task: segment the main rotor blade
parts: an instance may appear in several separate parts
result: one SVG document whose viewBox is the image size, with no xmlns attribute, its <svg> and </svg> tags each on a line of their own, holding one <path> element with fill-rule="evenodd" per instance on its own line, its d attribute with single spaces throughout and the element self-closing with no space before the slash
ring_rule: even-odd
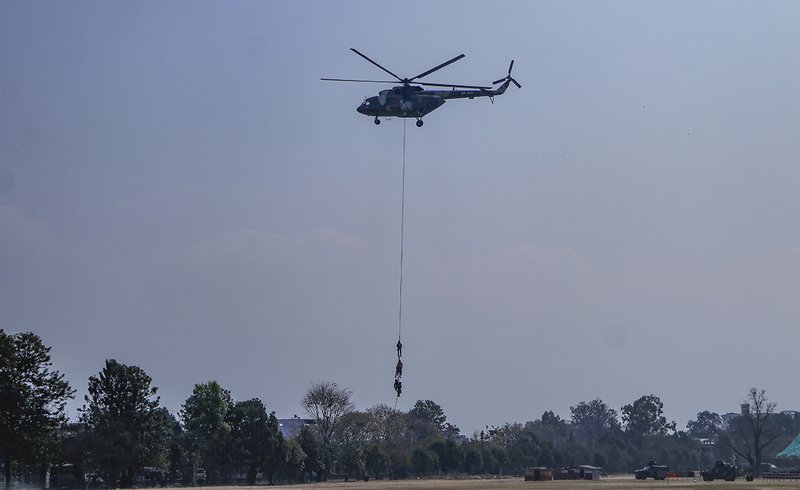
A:
<svg viewBox="0 0 800 490">
<path fill-rule="evenodd" d="M 411 80 L 415 80 L 426 76 L 448 65 L 465 57 L 464 53 L 457 56 L 417 76 L 410 79 Z"/>
<path fill-rule="evenodd" d="M 445 84 L 437 83 L 417 82 L 413 82 L 414 85 L 419 85 L 439 87 L 465 88 L 473 89 L 488 90 L 492 89 L 492 87 L 484 86 L 460 85 L 458 84 Z"/>
<path fill-rule="evenodd" d="M 368 61 L 396 78 L 400 81 L 404 80 L 402 79 L 395 74 L 390 71 L 371 59 L 365 55 L 354 48 L 350 48 L 351 50 Z"/>
<path fill-rule="evenodd" d="M 320 80 L 327 81 L 353 82 L 374 83 L 390 83 L 395 84 L 399 83 L 398 81 L 376 80 L 371 80 L 349 79 L 327 78 L 320 78 Z"/>
</svg>

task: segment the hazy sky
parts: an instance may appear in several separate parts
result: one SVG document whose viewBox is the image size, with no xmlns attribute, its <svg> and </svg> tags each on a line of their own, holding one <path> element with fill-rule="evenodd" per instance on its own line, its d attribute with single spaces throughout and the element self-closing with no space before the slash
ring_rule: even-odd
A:
<svg viewBox="0 0 800 490">
<path fill-rule="evenodd" d="M 257 396 L 280 417 L 303 415 L 298 402 L 312 380 L 330 380 L 351 388 L 358 408 L 393 402 L 394 345 L 397 335 L 402 119 L 375 125 L 354 108 L 386 86 L 321 82 L 320 77 L 385 78 L 385 74 L 348 50 L 353 46 L 402 76 L 413 76 L 462 52 L 466 58 L 428 77 L 431 82 L 485 84 L 504 75 L 512 58 L 515 78 L 524 86 L 494 100 L 454 100 L 426 117 L 423 129 L 408 123 L 404 297 L 404 393 L 397 407 L 406 410 L 418 399 L 433 399 L 466 434 L 485 425 L 536 419 L 548 409 L 568 418 L 570 406 L 599 397 L 616 409 L 650 392 L 662 398 L 666 416 L 682 426 L 700 410 L 735 411 L 750 386 L 763 388 L 780 409 L 800 409 L 796 367 L 800 309 L 800 94 L 800 5 L 796 2 L 511 2 L 344 2 L 70 2 L 2 1 L 0 5 L 0 329 L 37 332 L 52 349 L 54 364 L 79 391 L 70 413 L 82 404 L 88 376 L 99 373 L 106 358 L 140 366 L 151 375 L 165 405 L 176 412 L 195 384 L 215 378 L 239 400 Z"/>
</svg>

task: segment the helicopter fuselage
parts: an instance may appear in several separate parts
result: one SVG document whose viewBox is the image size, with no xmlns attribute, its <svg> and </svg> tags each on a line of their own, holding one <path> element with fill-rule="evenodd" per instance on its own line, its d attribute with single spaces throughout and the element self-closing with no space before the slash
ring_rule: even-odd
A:
<svg viewBox="0 0 800 490">
<path fill-rule="evenodd" d="M 380 117 L 417 118 L 416 127 L 423 126 L 423 116 L 439 108 L 449 99 L 461 98 L 492 97 L 503 94 L 511 82 L 521 89 L 520 84 L 510 76 L 514 61 L 510 63 L 507 75 L 487 86 L 435 83 L 418 81 L 421 79 L 465 57 L 461 54 L 412 78 L 401 78 L 354 48 L 349 49 L 393 77 L 402 84 L 391 89 L 380 91 L 378 95 L 366 98 L 356 110 L 361 114 L 373 117 L 376 125 L 380 124 Z M 321 78 L 326 81 L 374 83 L 397 83 L 390 80 L 376 80 L 329 78 Z M 422 87 L 442 87 L 450 90 L 427 90 Z M 502 85 L 496 89 L 492 88 L 502 82 Z"/>
<path fill-rule="evenodd" d="M 361 114 L 373 117 L 395 117 L 420 118 L 440 107 L 449 99 L 461 98 L 490 97 L 502 94 L 507 87 L 507 83 L 496 90 L 439 90 L 426 90 L 421 87 L 412 85 L 395 87 L 379 92 L 378 96 L 366 98 L 356 110 Z"/>
</svg>

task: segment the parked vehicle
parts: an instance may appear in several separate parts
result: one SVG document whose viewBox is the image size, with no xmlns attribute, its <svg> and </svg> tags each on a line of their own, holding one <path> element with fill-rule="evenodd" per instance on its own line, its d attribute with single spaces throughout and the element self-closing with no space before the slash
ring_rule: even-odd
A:
<svg viewBox="0 0 800 490">
<path fill-rule="evenodd" d="M 778 468 L 775 464 L 769 463 L 761 463 L 760 467 L 760 472 L 763 476 L 763 474 L 769 472 L 774 472 L 778 470 Z M 740 476 L 753 472 L 750 464 L 746 462 L 738 465 L 737 464 L 738 474 Z"/>
<path fill-rule="evenodd" d="M 726 481 L 735 481 L 737 474 L 737 468 L 735 465 L 718 460 L 712 468 L 702 471 L 701 475 L 704 481 L 712 481 L 716 479 L 722 479 Z"/>
<path fill-rule="evenodd" d="M 651 460 L 647 465 L 634 471 L 635 478 L 639 480 L 644 480 L 648 478 L 652 478 L 656 480 L 665 480 L 669 472 L 669 467 L 666 465 L 659 465 L 654 461 Z"/>
</svg>

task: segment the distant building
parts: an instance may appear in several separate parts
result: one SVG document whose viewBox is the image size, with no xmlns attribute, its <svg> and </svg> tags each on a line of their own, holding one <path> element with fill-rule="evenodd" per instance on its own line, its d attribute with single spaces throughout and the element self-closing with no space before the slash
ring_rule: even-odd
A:
<svg viewBox="0 0 800 490">
<path fill-rule="evenodd" d="M 549 481 L 553 480 L 553 473 L 551 469 L 544 467 L 532 467 L 525 472 L 524 479 L 526 481 Z"/>
<path fill-rule="evenodd" d="M 742 415 L 739 413 L 731 412 L 727 412 L 729 413 L 726 413 L 721 416 L 722 420 L 722 428 L 723 430 L 727 430 L 730 426 L 731 421 Z"/>
<path fill-rule="evenodd" d="M 284 438 L 285 439 L 292 439 L 298 435 L 303 426 L 310 425 L 316 425 L 316 421 L 313 419 L 301 419 L 296 414 L 293 418 L 287 419 L 278 419 L 279 430 Z"/>
</svg>

